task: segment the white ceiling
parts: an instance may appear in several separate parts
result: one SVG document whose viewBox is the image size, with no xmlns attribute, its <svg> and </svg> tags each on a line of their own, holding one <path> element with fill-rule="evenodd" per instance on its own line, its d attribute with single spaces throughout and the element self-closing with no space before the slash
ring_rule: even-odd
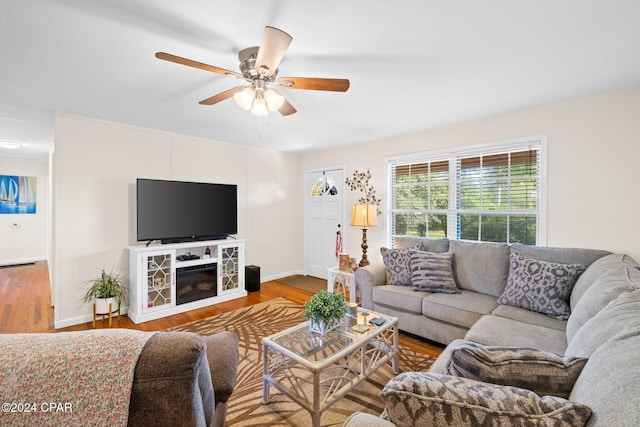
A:
<svg viewBox="0 0 640 427">
<path fill-rule="evenodd" d="M 0 0 L 0 139 L 19 141 L 26 146 L 17 152 L 0 149 L 0 155 L 41 159 L 50 143 L 54 112 L 63 112 L 251 146 L 291 152 L 303 152 L 380 138 L 514 109 L 640 84 L 640 0 L 585 1 L 581 0 L 405 0 L 399 1 L 365 0 L 284 1 L 152 0 Z M 286 118 L 274 113 L 261 120 L 238 107 L 231 98 L 214 106 L 199 106 L 198 101 L 238 85 L 239 80 L 156 59 L 153 53 L 162 51 L 236 71 L 238 50 L 259 44 L 265 24 L 277 27 L 293 35 L 293 41 L 280 65 L 279 76 L 350 78 L 351 87 L 347 93 L 281 90 L 299 112 Z"/>
</svg>

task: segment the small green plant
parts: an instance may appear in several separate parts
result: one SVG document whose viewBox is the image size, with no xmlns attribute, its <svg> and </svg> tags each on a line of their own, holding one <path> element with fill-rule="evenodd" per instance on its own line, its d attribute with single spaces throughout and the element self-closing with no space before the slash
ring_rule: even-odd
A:
<svg viewBox="0 0 640 427">
<path fill-rule="evenodd" d="M 346 303 L 344 297 L 341 295 L 336 293 L 325 291 L 320 291 L 304 304 L 305 309 L 304 314 L 305 319 L 312 320 L 317 323 L 324 321 L 326 322 L 333 319 L 341 318 L 346 311 Z"/>
<path fill-rule="evenodd" d="M 122 274 L 107 273 L 103 270 L 102 270 L 99 278 L 92 281 L 84 296 L 84 302 L 90 302 L 99 298 L 116 298 L 120 300 L 126 300 L 128 289 L 125 283 L 126 280 Z"/>
</svg>

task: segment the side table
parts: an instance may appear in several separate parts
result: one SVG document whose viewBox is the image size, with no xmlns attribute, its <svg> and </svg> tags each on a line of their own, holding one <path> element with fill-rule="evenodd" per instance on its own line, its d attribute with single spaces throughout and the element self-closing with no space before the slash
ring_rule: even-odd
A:
<svg viewBox="0 0 640 427">
<path fill-rule="evenodd" d="M 358 303 L 361 295 L 360 290 L 355 279 L 355 273 L 347 271 L 341 270 L 338 267 L 328 268 L 327 290 L 330 292 L 335 292 L 344 296 L 349 302 Z"/>
</svg>

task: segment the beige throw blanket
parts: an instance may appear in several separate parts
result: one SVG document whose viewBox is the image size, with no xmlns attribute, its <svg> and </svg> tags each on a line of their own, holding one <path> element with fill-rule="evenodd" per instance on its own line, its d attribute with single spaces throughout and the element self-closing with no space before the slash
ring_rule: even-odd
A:
<svg viewBox="0 0 640 427">
<path fill-rule="evenodd" d="M 26 425 L 51 426 L 127 426 L 130 395 L 136 363 L 144 345 L 154 333 L 122 329 L 43 334 L 12 334 L 0 335 L 0 403 L 2 407 L 0 414 L 0 426 L 22 426 Z"/>
</svg>

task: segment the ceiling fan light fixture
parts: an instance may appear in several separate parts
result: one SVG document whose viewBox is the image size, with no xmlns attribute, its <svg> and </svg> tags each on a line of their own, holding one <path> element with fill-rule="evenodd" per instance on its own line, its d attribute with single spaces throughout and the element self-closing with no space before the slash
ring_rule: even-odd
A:
<svg viewBox="0 0 640 427">
<path fill-rule="evenodd" d="M 256 94 L 256 98 L 254 99 L 253 106 L 251 110 L 251 114 L 258 116 L 264 116 L 268 114 L 269 112 L 266 102 L 263 96 L 259 96 L 259 94 Z"/>
<path fill-rule="evenodd" d="M 292 89 L 345 92 L 349 89 L 349 80 L 345 79 L 294 77 L 277 78 L 278 72 L 278 67 L 292 40 L 291 36 L 285 32 L 274 27 L 265 26 L 261 44 L 240 50 L 238 54 L 240 73 L 167 53 L 163 52 L 158 52 L 154 55 L 159 59 L 219 74 L 243 79 L 251 84 L 247 86 L 237 86 L 226 90 L 198 102 L 202 105 L 213 105 L 233 97 L 240 108 L 262 117 L 277 110 L 282 116 L 288 116 L 297 112 L 288 100 L 276 89 L 269 89 L 269 84 L 277 85 L 281 88 Z"/>
<path fill-rule="evenodd" d="M 269 89 L 265 91 L 264 97 L 269 111 L 277 111 L 281 108 L 284 103 L 284 97 L 274 90 L 273 89 Z"/>
<path fill-rule="evenodd" d="M 255 94 L 254 90 L 250 87 L 246 87 L 246 88 L 239 90 L 234 93 L 234 100 L 242 109 L 247 110 L 251 110 Z"/>
</svg>

